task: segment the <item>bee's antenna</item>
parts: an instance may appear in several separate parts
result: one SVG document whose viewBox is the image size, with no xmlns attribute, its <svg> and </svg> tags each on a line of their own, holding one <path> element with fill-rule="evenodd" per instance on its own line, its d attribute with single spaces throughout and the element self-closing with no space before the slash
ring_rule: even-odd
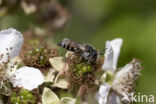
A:
<svg viewBox="0 0 156 104">
<path fill-rule="evenodd" d="M 99 51 L 98 55 L 102 55 L 103 57 L 105 50 L 108 48 L 103 49 L 100 53 Z"/>
<path fill-rule="evenodd" d="M 98 55 L 103 56 L 105 54 L 101 52 L 99 53 L 98 54 Z"/>
</svg>

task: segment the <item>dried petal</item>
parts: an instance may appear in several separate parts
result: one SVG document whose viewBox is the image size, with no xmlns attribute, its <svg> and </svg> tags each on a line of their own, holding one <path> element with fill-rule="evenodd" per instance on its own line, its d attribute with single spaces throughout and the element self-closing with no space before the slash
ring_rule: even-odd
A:
<svg viewBox="0 0 156 104">
<path fill-rule="evenodd" d="M 55 71 L 53 69 L 49 69 L 46 75 L 44 75 L 45 82 L 54 82 L 55 75 L 54 74 Z"/>
<path fill-rule="evenodd" d="M 29 14 L 27 15 L 34 13 L 37 9 L 37 7 L 33 4 L 27 4 L 26 1 L 24 1 L 22 0 L 21 5 L 26 14 Z"/>
<path fill-rule="evenodd" d="M 52 66 L 55 70 L 59 72 L 63 70 L 65 66 L 64 58 L 62 57 L 53 57 L 55 58 L 50 58 L 49 60 Z"/>
<path fill-rule="evenodd" d="M 75 104 L 76 103 L 76 99 L 75 99 L 68 97 L 63 97 L 62 99 L 61 97 L 60 104 Z"/>
<path fill-rule="evenodd" d="M 42 96 L 42 104 L 60 104 L 60 102 L 58 96 L 52 91 L 48 88 L 44 88 L 44 90 Z"/>
<path fill-rule="evenodd" d="M 140 76 L 140 72 L 142 68 L 140 62 L 138 60 L 134 59 L 133 59 L 130 63 L 123 67 L 120 71 L 116 73 L 115 79 L 112 85 L 112 88 L 118 93 L 122 96 L 124 95 L 122 94 L 126 94 L 127 96 L 131 95 L 129 94 L 134 91 L 134 88 L 133 88 L 135 84 L 135 82 L 138 78 Z"/>
<path fill-rule="evenodd" d="M 67 89 L 68 86 L 68 82 L 64 73 L 62 72 L 60 72 L 57 76 L 54 82 L 54 85 L 52 86 L 58 87 L 63 89 Z"/>
</svg>

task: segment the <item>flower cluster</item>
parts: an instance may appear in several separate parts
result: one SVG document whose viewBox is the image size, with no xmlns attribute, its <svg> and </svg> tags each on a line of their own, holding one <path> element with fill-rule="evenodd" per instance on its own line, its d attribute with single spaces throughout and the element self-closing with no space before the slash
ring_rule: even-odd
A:
<svg viewBox="0 0 156 104">
<path fill-rule="evenodd" d="M 71 104 L 82 103 L 87 102 L 87 96 L 90 94 L 96 95 L 98 100 L 99 104 L 119 104 L 128 100 L 121 98 L 126 97 L 130 98 L 130 94 L 134 91 L 135 82 L 140 75 L 140 72 L 142 68 L 139 61 L 137 59 L 133 59 L 133 60 L 118 71 L 117 71 L 117 61 L 119 56 L 120 50 L 122 43 L 122 39 L 118 38 L 111 41 L 106 41 L 106 51 L 104 57 L 99 55 L 95 63 L 93 64 L 87 61 L 82 59 L 82 56 L 77 54 L 73 52 L 67 52 L 65 56 L 60 56 L 57 51 L 57 49 L 49 48 L 48 44 L 45 46 L 39 43 L 38 41 L 28 49 L 24 49 L 24 51 L 21 51 L 21 56 L 19 53 L 23 43 L 23 35 L 15 29 L 11 28 L 11 29 L 0 31 L 0 42 L 2 45 L 0 48 L 0 104 L 6 104 L 4 103 L 13 104 Z"/>
<path fill-rule="evenodd" d="M 130 100 L 126 101 L 123 101 L 128 99 L 122 99 L 122 98 L 126 96 L 129 100 L 130 99 L 132 98 L 129 98 L 132 92 L 135 92 L 134 88 L 135 84 L 135 82 L 140 75 L 140 72 L 142 68 L 140 63 L 141 62 L 136 59 L 134 59 L 129 63 L 122 68 L 117 72 L 116 73 L 117 68 L 117 64 L 119 53 L 120 55 L 120 50 L 122 43 L 122 39 L 118 38 L 120 39 L 115 39 L 111 41 L 107 41 L 106 43 L 106 47 L 105 60 L 103 65 L 102 68 L 105 72 L 102 76 L 101 80 L 102 80 L 103 83 L 100 86 L 99 91 L 97 96 L 98 98 L 99 104 L 118 104 L 126 102 L 128 103 L 132 102 Z"/>
</svg>

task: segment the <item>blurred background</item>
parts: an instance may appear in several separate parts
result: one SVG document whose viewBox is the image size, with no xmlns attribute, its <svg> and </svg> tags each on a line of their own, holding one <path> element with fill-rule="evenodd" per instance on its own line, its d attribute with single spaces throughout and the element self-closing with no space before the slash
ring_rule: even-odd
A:
<svg viewBox="0 0 156 104">
<path fill-rule="evenodd" d="M 133 58 L 137 58 L 141 60 L 144 68 L 142 72 L 142 76 L 138 79 L 136 90 L 142 94 L 151 94 L 156 96 L 156 34 L 156 0 L 109 0 L 0 0 L 0 29 L 4 29 L 8 28 L 13 27 L 25 33 L 25 31 L 32 31 L 36 34 L 42 35 L 51 44 L 58 43 L 62 38 L 67 37 L 75 41 L 82 43 L 88 43 L 94 46 L 99 50 L 103 50 L 105 47 L 105 40 L 111 40 L 118 37 L 123 38 L 123 44 L 118 64 L 118 67 L 122 67 L 127 63 Z"/>
</svg>

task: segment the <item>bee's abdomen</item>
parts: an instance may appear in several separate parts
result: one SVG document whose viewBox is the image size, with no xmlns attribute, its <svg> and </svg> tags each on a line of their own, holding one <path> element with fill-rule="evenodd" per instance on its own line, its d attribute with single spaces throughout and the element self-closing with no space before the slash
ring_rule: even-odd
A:
<svg viewBox="0 0 156 104">
<path fill-rule="evenodd" d="M 70 44 L 65 44 L 61 43 L 63 44 L 58 45 L 65 49 L 70 51 L 75 52 L 79 50 L 80 49 Z"/>
</svg>

